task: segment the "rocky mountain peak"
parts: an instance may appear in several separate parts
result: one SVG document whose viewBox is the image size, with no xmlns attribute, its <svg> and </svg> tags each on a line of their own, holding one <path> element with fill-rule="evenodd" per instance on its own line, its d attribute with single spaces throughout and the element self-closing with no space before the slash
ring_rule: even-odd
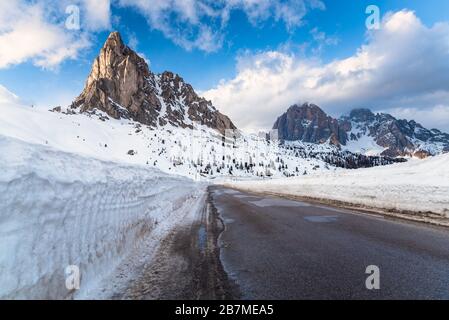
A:
<svg viewBox="0 0 449 320">
<path fill-rule="evenodd" d="M 293 105 L 289 108 L 287 112 L 294 113 L 298 113 L 310 119 L 318 117 L 327 117 L 326 113 L 319 107 L 317 105 L 306 102 L 301 105 L 297 105 L 297 104 Z"/>
<path fill-rule="evenodd" d="M 346 140 L 345 136 L 341 135 L 338 125 L 338 121 L 328 116 L 321 108 L 314 104 L 305 103 L 300 106 L 296 105 L 291 106 L 283 115 L 278 118 L 273 127 L 273 129 L 277 129 L 278 131 L 279 138 L 283 140 L 300 140 L 306 142 L 319 143 L 323 143 L 328 140 L 333 144 L 337 145 Z"/>
<path fill-rule="evenodd" d="M 318 106 L 306 103 L 301 106 L 295 105 L 290 107 L 274 124 L 274 129 L 278 129 L 279 137 L 284 140 L 300 140 L 306 142 L 318 143 L 329 142 L 335 145 L 355 151 L 355 149 L 371 152 L 373 148 L 379 150 L 382 155 L 394 157 L 398 156 L 415 155 L 419 156 L 437 154 L 443 152 L 449 152 L 449 135 L 438 130 L 428 130 L 415 121 L 399 120 L 389 114 L 384 113 L 374 114 L 371 110 L 364 108 L 352 110 L 349 114 L 337 120 L 330 117 Z"/>
<path fill-rule="evenodd" d="M 98 110 L 104 112 L 109 116 L 116 119 L 124 118 L 134 120 L 153 127 L 169 124 L 184 128 L 193 128 L 192 122 L 196 121 L 215 129 L 222 133 L 227 129 L 236 129 L 230 119 L 216 110 L 210 102 L 198 96 L 190 85 L 185 83 L 179 75 L 167 71 L 159 75 L 152 73 L 144 59 L 123 43 L 121 36 L 118 32 L 112 32 L 107 39 L 98 56 L 95 60 L 83 91 L 72 104 L 70 108 L 84 112 L 94 112 Z"/>
<path fill-rule="evenodd" d="M 373 121 L 375 118 L 375 114 L 369 109 L 363 108 L 359 108 L 357 109 L 353 109 L 349 114 L 349 119 L 356 122 L 362 122 Z"/>
<path fill-rule="evenodd" d="M 120 48 L 124 47 L 124 44 L 121 37 L 120 33 L 116 31 L 112 32 L 111 32 L 106 41 L 104 45 L 104 47 L 116 47 Z"/>
</svg>

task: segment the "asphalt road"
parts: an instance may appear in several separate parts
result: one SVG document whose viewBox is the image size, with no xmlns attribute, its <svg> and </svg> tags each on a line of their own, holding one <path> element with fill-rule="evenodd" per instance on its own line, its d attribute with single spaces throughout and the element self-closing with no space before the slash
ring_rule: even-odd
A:
<svg viewBox="0 0 449 320">
<path fill-rule="evenodd" d="M 219 237 L 220 259 L 228 276 L 238 287 L 240 298 L 247 299 L 449 299 L 449 230 L 427 225 L 401 221 L 322 206 L 272 197 L 264 197 L 215 186 L 210 188 L 211 200 L 226 227 Z M 378 266 L 380 289 L 368 290 L 365 283 L 367 278 L 366 268 L 371 265 Z"/>
</svg>

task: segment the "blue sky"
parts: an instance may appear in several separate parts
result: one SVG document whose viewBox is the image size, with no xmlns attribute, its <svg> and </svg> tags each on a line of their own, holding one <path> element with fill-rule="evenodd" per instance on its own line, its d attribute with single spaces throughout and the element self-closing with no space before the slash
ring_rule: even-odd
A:
<svg viewBox="0 0 449 320">
<path fill-rule="evenodd" d="M 60 27 L 60 32 L 66 33 L 66 38 L 56 39 L 54 47 L 41 50 L 53 50 L 58 53 L 48 58 L 37 50 L 25 53 L 16 59 L 6 56 L 17 52 L 0 53 L 0 84 L 29 104 L 50 107 L 59 104 L 67 104 L 81 91 L 93 61 L 111 30 L 119 30 L 125 41 L 150 61 L 152 71 L 159 72 L 170 70 L 178 73 L 198 90 L 213 100 L 224 95 L 245 70 L 268 53 L 277 53 L 276 64 L 281 59 L 292 58 L 294 66 L 314 60 L 314 67 L 329 68 L 334 61 L 341 61 L 356 56 L 361 47 L 370 42 L 365 24 L 367 6 L 373 4 L 378 6 L 383 18 L 388 13 L 395 13 L 405 9 L 411 10 L 422 25 L 430 30 L 436 23 L 449 21 L 449 1 L 439 0 L 391 0 L 387 1 L 307 0 L 272 1 L 270 5 L 260 8 L 248 7 L 249 0 L 232 0 L 214 8 L 214 14 L 205 14 L 197 3 L 187 0 L 171 0 L 173 9 L 167 8 L 158 11 L 139 0 L 91 0 L 63 1 L 59 6 L 48 0 L 36 1 L 13 1 L 7 10 L 19 9 L 23 12 L 37 4 L 43 8 L 42 15 L 36 18 L 40 28 Z M 351 107 L 364 106 L 406 117 L 421 117 L 424 123 L 444 129 L 449 128 L 449 121 L 433 120 L 431 113 L 438 107 L 444 116 L 449 115 L 449 104 L 443 88 L 429 86 L 420 98 L 425 105 L 404 105 L 405 90 L 401 97 L 383 98 L 371 104 L 358 98 L 327 101 L 315 93 L 318 101 L 328 113 L 339 115 Z M 280 99 L 270 104 L 271 112 L 261 111 L 263 120 L 252 123 L 249 127 L 267 126 L 271 118 L 293 103 L 299 102 L 303 97 L 299 94 L 288 99 Z M 76 2 L 80 8 L 81 30 L 67 31 L 62 25 L 67 16 L 65 10 L 68 4 Z M 232 116 L 241 118 L 237 111 L 239 97 L 237 93 L 235 99 L 217 99 L 218 107 Z M 0 51 L 8 34 L 15 24 L 0 14 Z M 60 50 L 75 43 L 79 44 L 69 55 Z M 203 30 L 210 31 L 215 38 L 201 39 Z M 426 99 L 425 94 L 429 95 L 442 92 L 438 98 Z M 251 108 L 252 100 L 243 98 L 246 108 Z M 314 94 L 304 94 L 304 99 L 316 98 Z M 236 122 L 245 127 L 244 119 Z M 161 0 L 153 0 L 154 8 Z M 43 31 L 35 37 L 47 34 Z M 62 41 L 59 49 L 56 41 Z M 427 109 L 427 114 L 422 113 L 423 109 Z M 26 50 L 20 47 L 16 50 Z"/>
</svg>

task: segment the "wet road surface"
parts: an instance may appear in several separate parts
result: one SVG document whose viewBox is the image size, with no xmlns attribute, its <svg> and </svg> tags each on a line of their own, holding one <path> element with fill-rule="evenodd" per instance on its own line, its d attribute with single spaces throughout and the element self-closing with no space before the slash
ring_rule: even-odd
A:
<svg viewBox="0 0 449 320">
<path fill-rule="evenodd" d="M 449 299 L 449 233 L 446 229 L 348 211 L 268 196 L 264 197 L 213 185 L 209 189 L 211 202 L 224 222 L 225 228 L 219 238 L 220 260 L 229 278 L 238 286 L 240 298 L 247 299 Z M 367 268 L 371 265 L 378 266 L 380 273 L 380 290 L 370 290 L 366 289 Z"/>
</svg>

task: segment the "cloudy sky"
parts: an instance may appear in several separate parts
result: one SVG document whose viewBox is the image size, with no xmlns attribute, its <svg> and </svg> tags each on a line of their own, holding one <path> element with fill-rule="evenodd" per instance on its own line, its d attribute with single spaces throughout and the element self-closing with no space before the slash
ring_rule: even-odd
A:
<svg viewBox="0 0 449 320">
<path fill-rule="evenodd" d="M 170 70 L 178 73 L 232 119 L 241 128 L 253 130 L 270 128 L 277 117 L 291 105 L 307 101 L 316 103 L 332 116 L 339 116 L 356 107 L 368 107 L 375 111 L 389 112 L 400 118 L 414 119 L 429 127 L 435 127 L 449 132 L 449 0 L 363 0 L 351 1 L 329 0 L 58 0 L 11 0 L 0 2 L 0 105 L 25 103 L 45 108 L 69 104 L 82 89 L 92 62 L 110 32 L 117 29 L 129 45 L 146 58 L 154 72 Z M 375 4 L 380 11 L 380 20 L 376 28 L 367 28 L 366 20 L 375 22 L 366 11 L 368 6 Z"/>
</svg>

